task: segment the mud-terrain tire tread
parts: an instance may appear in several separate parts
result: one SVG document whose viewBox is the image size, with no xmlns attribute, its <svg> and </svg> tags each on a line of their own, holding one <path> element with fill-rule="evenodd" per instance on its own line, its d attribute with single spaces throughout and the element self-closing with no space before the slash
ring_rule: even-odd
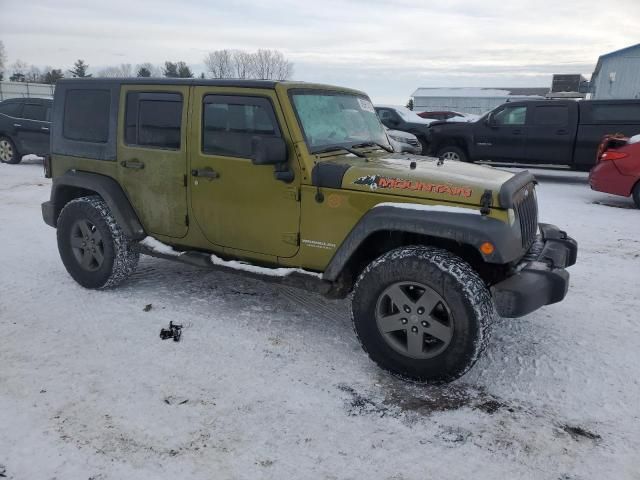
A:
<svg viewBox="0 0 640 480">
<path fill-rule="evenodd" d="M 464 375 L 478 360 L 489 342 L 492 326 L 497 316 L 491 294 L 485 283 L 478 274 L 466 261 L 444 249 L 428 246 L 408 246 L 392 250 L 370 263 L 359 276 L 354 287 L 351 299 L 351 314 L 353 329 L 363 349 L 378 366 L 392 374 L 405 380 L 437 384 L 450 382 Z M 465 355 L 457 360 L 452 368 L 447 371 L 429 372 L 418 369 L 411 372 L 401 371 L 393 365 L 393 361 L 377 351 L 375 345 L 369 345 L 361 333 L 360 328 L 377 330 L 374 314 L 358 320 L 356 311 L 363 288 L 371 288 L 369 279 L 377 277 L 401 263 L 407 264 L 406 260 L 413 261 L 425 271 L 431 266 L 442 275 L 443 292 L 446 283 L 460 294 L 465 312 L 473 317 L 469 320 L 478 327 L 471 330 L 475 338 L 465 351 Z M 419 360 L 406 359 L 407 362 L 430 362 L 447 354 L 449 348 L 435 359 Z M 385 288 L 385 284 L 378 284 L 378 293 L 368 294 L 375 300 L 381 291 Z M 451 308 L 451 302 L 457 299 L 443 296 Z M 405 278 L 411 280 L 425 282 L 425 278 Z M 455 319 L 456 329 L 461 319 Z"/>
<path fill-rule="evenodd" d="M 126 236 L 105 202 L 99 195 L 93 195 L 75 199 L 66 204 L 58 217 L 57 228 L 58 245 L 61 257 L 69 273 L 78 283 L 86 288 L 101 289 L 116 287 L 127 279 L 135 270 L 139 261 L 140 253 L 133 248 L 133 242 Z M 112 264 L 99 279 L 86 278 L 91 274 L 79 271 L 68 265 L 69 260 L 77 265 L 74 259 L 66 258 L 71 255 L 69 244 L 64 244 L 65 240 L 64 236 L 68 236 L 66 222 L 71 222 L 76 219 L 79 212 L 89 216 L 95 214 L 91 220 L 95 222 L 97 228 L 103 227 L 104 242 L 111 241 L 109 246 L 105 245 L 105 261 Z M 107 251 L 111 252 L 111 258 L 107 258 Z"/>
</svg>

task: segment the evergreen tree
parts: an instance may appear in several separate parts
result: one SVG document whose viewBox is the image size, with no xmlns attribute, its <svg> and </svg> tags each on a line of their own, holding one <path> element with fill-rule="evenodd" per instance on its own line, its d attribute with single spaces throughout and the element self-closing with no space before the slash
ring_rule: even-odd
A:
<svg viewBox="0 0 640 480">
<path fill-rule="evenodd" d="M 176 63 L 168 61 L 165 61 L 165 66 L 163 70 L 163 75 L 166 77 L 173 78 L 177 78 L 179 77 L 178 72 L 178 67 Z"/>
<path fill-rule="evenodd" d="M 181 61 L 177 63 L 178 71 L 178 77 L 181 78 L 192 78 L 194 77 L 193 73 L 185 62 Z"/>
<path fill-rule="evenodd" d="M 151 77 L 151 73 L 150 69 L 144 66 L 143 66 L 139 68 L 137 73 L 137 77 Z"/>
<path fill-rule="evenodd" d="M 63 78 L 64 78 L 64 76 L 61 69 L 50 69 L 52 70 L 47 70 L 43 77 L 43 79 L 44 83 L 49 84 L 54 84 L 59 80 Z"/>
<path fill-rule="evenodd" d="M 409 100 L 406 105 L 406 106 L 409 110 L 413 110 L 414 106 L 414 104 L 413 99 L 409 99 Z"/>
<path fill-rule="evenodd" d="M 82 59 L 78 59 L 74 64 L 74 68 L 68 71 L 73 77 L 82 78 L 87 77 L 91 77 L 91 74 L 87 74 L 87 70 L 89 65 L 85 64 Z"/>
</svg>

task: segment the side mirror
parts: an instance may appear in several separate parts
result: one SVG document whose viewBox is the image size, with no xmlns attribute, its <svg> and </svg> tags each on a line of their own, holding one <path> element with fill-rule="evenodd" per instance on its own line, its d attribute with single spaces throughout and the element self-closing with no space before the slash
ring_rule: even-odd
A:
<svg viewBox="0 0 640 480">
<path fill-rule="evenodd" d="M 256 165 L 275 165 L 285 163 L 287 162 L 287 149 L 285 141 L 281 138 L 277 137 L 272 137 L 254 136 L 252 139 L 252 162 Z"/>
<path fill-rule="evenodd" d="M 492 128 L 493 128 L 497 127 L 497 123 L 494 117 L 493 113 L 489 113 L 489 114 L 485 119 L 485 124 Z"/>
</svg>

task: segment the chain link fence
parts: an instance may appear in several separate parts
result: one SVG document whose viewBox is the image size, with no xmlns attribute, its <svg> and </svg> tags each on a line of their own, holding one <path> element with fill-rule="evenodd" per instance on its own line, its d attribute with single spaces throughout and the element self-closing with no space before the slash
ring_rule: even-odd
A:
<svg viewBox="0 0 640 480">
<path fill-rule="evenodd" d="M 53 98 L 55 86 L 54 85 L 34 83 L 14 82 L 0 82 L 0 101 L 12 98 L 26 98 L 30 97 L 45 98 Z"/>
</svg>

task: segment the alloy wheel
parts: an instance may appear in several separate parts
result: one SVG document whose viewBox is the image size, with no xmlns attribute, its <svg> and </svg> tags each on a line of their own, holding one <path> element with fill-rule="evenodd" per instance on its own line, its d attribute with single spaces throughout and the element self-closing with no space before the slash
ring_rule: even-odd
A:
<svg viewBox="0 0 640 480">
<path fill-rule="evenodd" d="M 79 219 L 73 225 L 71 231 L 71 245 L 74 257 L 83 269 L 91 272 L 99 269 L 104 262 L 104 247 L 102 235 L 95 225 L 88 220 L 84 219 Z"/>
<path fill-rule="evenodd" d="M 389 346 L 402 355 L 417 359 L 426 359 L 435 357 L 444 351 L 450 343 L 453 336 L 453 318 L 450 310 L 445 300 L 433 289 L 420 283 L 412 282 L 396 282 L 385 289 L 379 297 L 376 305 L 375 314 L 377 326 L 382 337 Z"/>
</svg>

